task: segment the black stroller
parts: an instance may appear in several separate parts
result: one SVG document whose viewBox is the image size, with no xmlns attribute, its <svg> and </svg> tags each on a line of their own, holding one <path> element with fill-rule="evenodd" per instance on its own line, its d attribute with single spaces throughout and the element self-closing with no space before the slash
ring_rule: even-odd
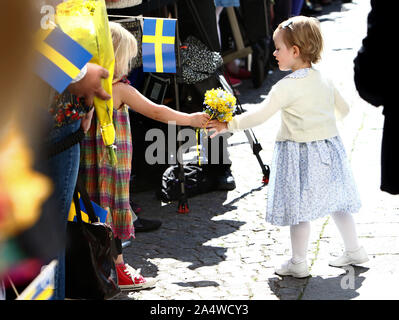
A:
<svg viewBox="0 0 399 320">
<path fill-rule="evenodd" d="M 237 98 L 237 103 L 236 114 L 240 114 L 244 112 L 237 96 L 234 88 L 231 84 L 228 76 L 224 69 L 223 63 L 208 80 L 200 82 L 192 86 L 189 90 L 196 91 L 198 96 L 203 97 L 206 90 L 217 87 L 221 87 L 228 92 L 232 93 Z M 192 20 L 188 23 L 193 23 L 197 31 L 197 35 L 204 41 L 207 46 L 215 51 L 218 51 L 215 43 L 214 34 L 207 32 L 198 9 L 201 10 L 201 6 L 206 6 L 205 1 L 200 4 L 191 0 L 185 0 L 184 2 L 185 16 Z M 263 173 L 262 182 L 267 185 L 269 181 L 270 170 L 269 166 L 264 164 L 259 154 L 262 148 L 251 128 L 244 131 L 253 152 L 257 159 Z M 179 173 L 179 182 L 181 186 L 181 195 L 179 201 L 178 208 L 178 212 L 185 213 L 189 211 L 185 189 L 185 183 L 184 168 L 183 164 L 179 164 L 180 168 Z M 187 96 L 183 91 L 188 88 L 183 84 L 183 88 L 181 96 L 185 105 L 180 109 L 180 103 L 175 104 L 178 110 L 186 111 L 185 108 L 187 104 L 183 97 Z M 255 43 L 253 49 L 255 56 L 260 53 L 259 44 Z M 180 53 L 179 49 L 177 53 L 178 61 L 178 65 L 181 66 Z M 260 63 L 259 56 L 255 58 L 256 63 Z M 212 19 L 208 19 L 207 24 L 213 23 Z M 177 13 L 176 5 L 175 3 L 176 17 Z M 266 1 L 261 0 L 261 2 L 266 3 Z M 187 29 L 183 31 L 187 33 Z M 267 53 L 263 52 L 263 56 Z M 262 70 L 264 70 L 264 66 L 262 66 Z M 181 79 L 180 82 L 185 83 Z M 179 19 L 184 18 L 179 16 Z"/>
</svg>

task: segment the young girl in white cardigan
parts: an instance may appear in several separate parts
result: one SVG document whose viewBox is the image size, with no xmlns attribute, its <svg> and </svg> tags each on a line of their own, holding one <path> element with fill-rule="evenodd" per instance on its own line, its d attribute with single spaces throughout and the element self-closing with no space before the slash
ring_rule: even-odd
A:
<svg viewBox="0 0 399 320">
<path fill-rule="evenodd" d="M 340 267 L 351 264 L 359 264 L 368 261 L 368 257 L 363 247 L 359 245 L 352 213 L 357 212 L 361 206 L 360 200 L 343 144 L 337 130 L 336 121 L 346 116 L 349 111 L 349 107 L 330 80 L 326 78 L 318 71 L 312 67 L 312 63 L 318 63 L 323 46 L 323 42 L 318 19 L 297 15 L 281 23 L 275 31 L 273 37 L 276 49 L 273 54 L 278 62 L 279 70 L 293 70 L 290 74 L 275 84 L 259 109 L 235 117 L 228 124 L 213 120 L 209 122 L 208 128 L 215 130 L 211 137 L 226 130 L 232 131 L 240 129 L 245 129 L 261 124 L 278 111 L 281 110 L 281 126 L 277 135 L 273 157 L 270 181 L 268 188 L 268 195 L 266 221 L 274 225 L 284 226 L 289 224 L 293 257 L 275 270 L 278 275 L 289 275 L 299 278 L 310 276 L 306 258 L 310 232 L 310 221 L 331 214 L 342 236 L 345 248 L 344 254 L 334 261 L 329 262 L 331 266 Z"/>
</svg>

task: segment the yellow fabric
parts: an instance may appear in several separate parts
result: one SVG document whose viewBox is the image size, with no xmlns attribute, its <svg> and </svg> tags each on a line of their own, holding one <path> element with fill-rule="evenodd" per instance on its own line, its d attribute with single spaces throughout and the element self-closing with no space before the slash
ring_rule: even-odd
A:
<svg viewBox="0 0 399 320">
<path fill-rule="evenodd" d="M 93 55 L 91 62 L 100 65 L 109 71 L 109 77 L 102 80 L 102 86 L 107 93 L 112 96 L 112 81 L 114 72 L 115 60 L 111 32 L 110 32 L 106 7 L 104 0 L 69 0 L 58 5 L 56 9 L 56 23 L 60 26 L 62 30 L 81 45 Z M 115 131 L 112 120 L 113 110 L 113 99 L 105 101 L 95 97 L 94 104 L 97 117 L 101 127 L 101 132 L 104 144 L 109 150 L 111 157 L 111 163 L 116 164 L 116 157 L 114 149 L 112 147 L 115 140 Z"/>
</svg>

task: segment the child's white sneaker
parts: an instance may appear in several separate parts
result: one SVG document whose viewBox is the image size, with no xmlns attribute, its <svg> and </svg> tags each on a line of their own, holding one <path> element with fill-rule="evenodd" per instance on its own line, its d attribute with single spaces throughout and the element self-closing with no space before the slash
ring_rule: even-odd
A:
<svg viewBox="0 0 399 320">
<path fill-rule="evenodd" d="M 282 276 L 292 276 L 296 278 L 304 278 L 309 276 L 309 272 L 306 260 L 298 263 L 293 263 L 291 259 L 282 264 L 280 268 L 276 268 L 275 271 L 276 274 Z"/>
<path fill-rule="evenodd" d="M 360 247 L 358 250 L 354 251 L 345 251 L 343 255 L 335 260 L 329 262 L 329 265 L 335 267 L 341 267 L 349 265 L 354 265 L 364 263 L 368 261 L 369 261 L 368 255 L 363 247 Z"/>
</svg>

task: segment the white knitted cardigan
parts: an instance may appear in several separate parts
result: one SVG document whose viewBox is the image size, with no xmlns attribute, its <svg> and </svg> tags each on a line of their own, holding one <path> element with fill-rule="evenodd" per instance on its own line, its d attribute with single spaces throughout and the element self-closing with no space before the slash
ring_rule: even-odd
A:
<svg viewBox="0 0 399 320">
<path fill-rule="evenodd" d="M 124 8 L 136 6 L 142 3 L 142 0 L 121 0 L 117 2 L 107 2 L 107 8 Z"/>
</svg>

